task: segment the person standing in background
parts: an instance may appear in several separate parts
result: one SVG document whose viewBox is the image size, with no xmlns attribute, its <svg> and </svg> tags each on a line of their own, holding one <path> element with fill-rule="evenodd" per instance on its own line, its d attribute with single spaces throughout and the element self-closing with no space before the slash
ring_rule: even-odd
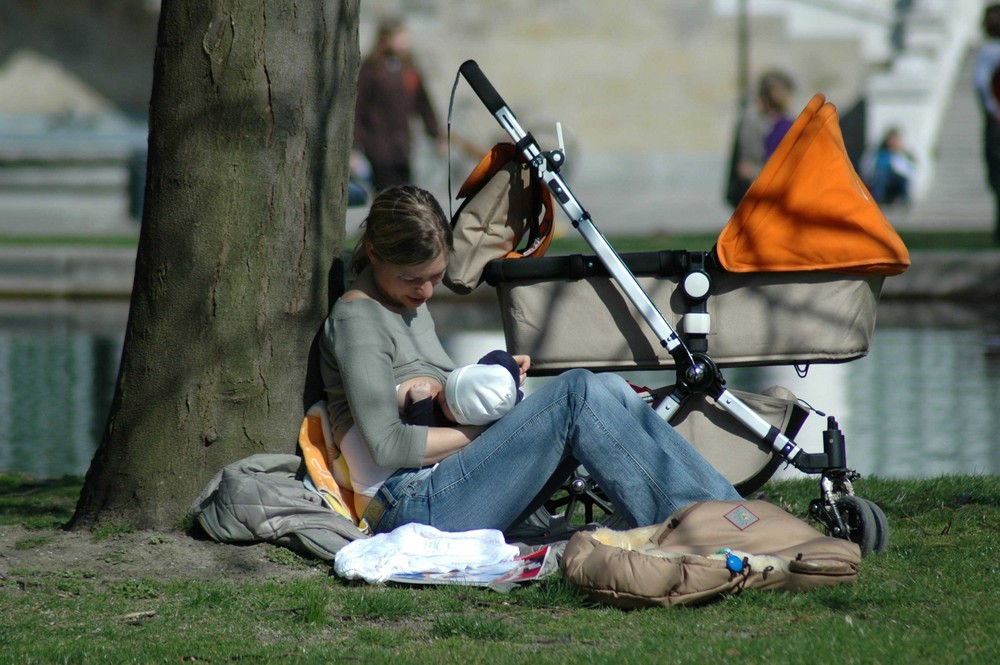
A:
<svg viewBox="0 0 1000 665">
<path fill-rule="evenodd" d="M 783 71 L 773 70 L 762 75 L 758 87 L 758 107 L 753 117 L 748 119 L 741 134 L 741 175 L 751 181 L 756 177 L 789 129 L 794 121 L 788 113 L 795 86 L 791 77 Z"/>
<path fill-rule="evenodd" d="M 906 48 L 906 40 L 907 24 L 910 14 L 914 8 L 915 0 L 894 0 L 893 21 L 890 36 L 890 41 L 892 48 L 892 52 L 894 57 L 900 54 Z"/>
<path fill-rule="evenodd" d="M 727 193 L 727 201 L 735 207 L 750 186 L 795 120 L 788 114 L 795 87 L 792 77 L 781 70 L 772 70 L 763 74 L 759 79 L 756 104 L 748 107 L 741 118 L 738 126 Z"/>
<path fill-rule="evenodd" d="M 436 141 L 438 152 L 444 150 L 438 119 L 425 89 L 422 76 L 411 56 L 409 34 L 401 20 L 394 17 L 385 17 L 379 23 L 374 48 L 360 65 L 354 129 L 354 151 L 352 155 L 352 171 L 357 173 L 363 169 L 361 156 L 369 162 L 371 183 L 376 192 L 392 186 L 410 183 L 412 179 L 411 166 L 412 134 L 410 124 L 412 118 L 419 117 L 427 134 Z"/>
<path fill-rule="evenodd" d="M 916 175 L 916 160 L 904 144 L 901 131 L 898 127 L 889 127 L 865 168 L 868 186 L 873 197 L 880 205 L 892 205 L 897 204 L 908 205 L 910 201 L 909 194 L 910 183 Z"/>
<path fill-rule="evenodd" d="M 995 3 L 987 6 L 984 11 L 982 25 L 984 40 L 979 50 L 973 74 L 973 84 L 984 118 L 983 141 L 983 156 L 986 168 L 987 184 L 993 193 L 995 202 L 994 231 L 994 244 L 1000 245 L 1000 101 L 998 101 L 998 87 L 1000 87 L 1000 3 Z"/>
</svg>

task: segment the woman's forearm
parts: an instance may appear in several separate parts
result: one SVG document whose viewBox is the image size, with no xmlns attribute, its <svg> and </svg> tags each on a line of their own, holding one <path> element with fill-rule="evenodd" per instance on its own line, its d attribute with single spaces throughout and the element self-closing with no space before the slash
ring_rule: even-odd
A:
<svg viewBox="0 0 1000 665">
<path fill-rule="evenodd" d="M 423 465 L 432 465 L 460 451 L 478 436 L 487 427 L 481 426 L 456 425 L 451 427 L 429 427 L 428 432 L 426 452 L 423 461 Z"/>
</svg>

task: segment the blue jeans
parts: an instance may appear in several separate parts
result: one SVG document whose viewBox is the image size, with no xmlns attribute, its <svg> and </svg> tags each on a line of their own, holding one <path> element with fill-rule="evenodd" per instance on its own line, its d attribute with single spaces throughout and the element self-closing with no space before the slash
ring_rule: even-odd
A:
<svg viewBox="0 0 1000 665">
<path fill-rule="evenodd" d="M 531 395 L 462 450 L 430 468 L 397 470 L 378 491 L 366 514 L 374 531 L 383 533 L 410 522 L 428 524 L 445 531 L 462 531 L 480 528 L 507 529 L 529 515 L 555 492 L 579 464 L 584 466 L 626 520 L 635 527 L 662 522 L 675 511 L 694 501 L 738 499 L 740 494 L 696 450 L 646 404 L 620 376 L 575 369 L 562 374 Z"/>
</svg>

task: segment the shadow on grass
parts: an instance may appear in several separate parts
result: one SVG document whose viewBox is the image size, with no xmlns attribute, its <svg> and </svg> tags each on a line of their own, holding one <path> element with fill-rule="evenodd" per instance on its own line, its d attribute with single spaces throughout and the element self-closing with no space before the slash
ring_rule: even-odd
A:
<svg viewBox="0 0 1000 665">
<path fill-rule="evenodd" d="M 0 524 L 23 524 L 32 526 L 58 528 L 71 517 L 83 484 L 83 479 L 75 476 L 65 476 L 53 479 L 37 479 L 17 474 L 0 473 Z"/>
</svg>

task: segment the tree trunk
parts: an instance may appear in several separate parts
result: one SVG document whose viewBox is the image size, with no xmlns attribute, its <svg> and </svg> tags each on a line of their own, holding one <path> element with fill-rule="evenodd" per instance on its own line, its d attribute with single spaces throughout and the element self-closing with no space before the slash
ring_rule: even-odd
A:
<svg viewBox="0 0 1000 665">
<path fill-rule="evenodd" d="M 299 424 L 306 407 L 321 396 L 315 342 L 331 302 L 342 288 L 342 250 L 358 61 L 358 0 L 331 2 L 250 2 L 246 0 L 164 0 L 161 7 L 150 110 L 149 154 L 145 202 L 132 298 L 117 386 L 102 441 L 91 464 L 70 528 L 115 523 L 140 528 L 176 528 L 202 487 L 225 464 L 258 452 L 294 452 Z"/>
</svg>

